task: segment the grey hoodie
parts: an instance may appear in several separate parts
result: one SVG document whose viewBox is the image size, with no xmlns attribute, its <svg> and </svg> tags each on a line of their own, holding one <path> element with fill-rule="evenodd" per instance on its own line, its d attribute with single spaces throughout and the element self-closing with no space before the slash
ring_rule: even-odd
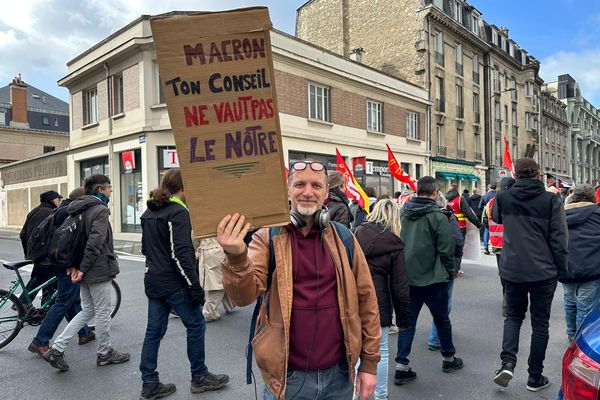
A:
<svg viewBox="0 0 600 400">
<path fill-rule="evenodd" d="M 72 202 L 68 207 L 68 211 L 70 215 L 75 215 L 81 213 L 84 215 L 84 223 L 87 240 L 82 261 L 80 265 L 79 270 L 85 274 L 81 282 L 86 284 L 106 282 L 112 279 L 119 273 L 119 269 L 113 245 L 113 240 L 112 229 L 109 222 L 109 209 L 101 200 L 94 196 L 89 195 L 85 195 L 80 198 Z"/>
</svg>

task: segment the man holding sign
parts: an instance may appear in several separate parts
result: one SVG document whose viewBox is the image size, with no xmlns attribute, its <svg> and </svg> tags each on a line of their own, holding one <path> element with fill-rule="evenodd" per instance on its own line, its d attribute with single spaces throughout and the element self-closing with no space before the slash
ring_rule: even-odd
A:
<svg viewBox="0 0 600 400">
<path fill-rule="evenodd" d="M 228 259 L 223 263 L 223 284 L 228 295 L 239 306 L 251 304 L 260 296 L 265 295 L 258 319 L 257 333 L 252 343 L 256 359 L 266 386 L 264 399 L 310 399 L 321 398 L 350 400 L 353 394 L 353 383 L 356 377 L 356 393 L 364 400 L 372 396 L 375 386 L 381 332 L 376 295 L 367 263 L 358 243 L 345 226 L 330 222 L 323 204 L 328 195 L 326 167 L 321 163 L 307 160 L 292 164 L 288 178 L 288 195 L 291 202 L 291 223 L 279 229 L 277 236 L 264 228 L 255 233 L 248 248 L 243 240 L 250 227 L 244 216 L 237 213 L 224 217 L 217 227 L 217 239 L 225 251 Z M 355 366 L 360 359 L 360 365 L 355 378 Z"/>
</svg>

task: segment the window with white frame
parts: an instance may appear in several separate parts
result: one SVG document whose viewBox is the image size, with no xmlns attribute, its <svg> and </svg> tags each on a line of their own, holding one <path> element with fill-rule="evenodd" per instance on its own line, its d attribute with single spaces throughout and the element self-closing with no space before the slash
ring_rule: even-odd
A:
<svg viewBox="0 0 600 400">
<path fill-rule="evenodd" d="M 455 51 L 455 62 L 456 74 L 462 76 L 463 74 L 463 59 L 462 44 L 456 44 Z"/>
<path fill-rule="evenodd" d="M 83 94 L 84 104 L 84 125 L 92 124 L 98 122 L 98 107 L 97 88 L 86 90 Z"/>
<path fill-rule="evenodd" d="M 373 132 L 382 132 L 382 103 L 374 100 L 367 99 L 367 130 Z"/>
<path fill-rule="evenodd" d="M 163 104 L 165 103 L 165 99 L 163 87 L 161 82 L 161 78 L 159 70 L 158 63 L 155 62 L 154 65 L 155 74 L 154 72 L 155 80 L 155 88 L 156 104 Z"/>
<path fill-rule="evenodd" d="M 481 140 L 480 136 L 482 135 L 475 135 L 474 138 L 474 145 L 475 159 L 479 159 L 479 157 L 482 157 L 481 150 Z"/>
<path fill-rule="evenodd" d="M 112 115 L 120 114 L 124 112 L 124 88 L 123 73 L 113 76 L 113 106 Z"/>
<path fill-rule="evenodd" d="M 444 64 L 444 47 L 443 36 L 442 32 L 436 31 L 435 34 L 435 59 L 436 63 L 443 66 Z"/>
<path fill-rule="evenodd" d="M 329 121 L 329 113 L 330 91 L 329 87 L 312 83 L 309 83 L 309 118 L 311 119 L 323 121 Z"/>
<path fill-rule="evenodd" d="M 502 50 L 506 51 L 506 38 L 502 35 L 500 35 L 500 46 L 502 49 Z"/>
<path fill-rule="evenodd" d="M 438 146 L 443 147 L 445 144 L 444 131 L 443 129 L 444 125 L 436 125 L 436 134 Z"/>
<path fill-rule="evenodd" d="M 527 112 L 525 114 L 525 128 L 528 132 L 531 128 L 531 114 Z"/>
<path fill-rule="evenodd" d="M 457 149 L 460 150 L 465 150 L 464 131 L 462 130 L 457 130 Z"/>
<path fill-rule="evenodd" d="M 463 8 L 462 4 L 458 1 L 454 1 L 454 14 L 456 21 L 462 24 L 463 20 L 463 11 L 462 13 Z"/>
<path fill-rule="evenodd" d="M 472 31 L 475 35 L 479 36 L 479 19 L 477 15 L 473 14 L 471 14 L 471 29 Z"/>
<path fill-rule="evenodd" d="M 419 114 L 416 112 L 408 111 L 406 114 L 406 137 L 410 139 L 419 139 L 418 128 L 418 122 Z"/>
<path fill-rule="evenodd" d="M 0 110 L 0 125 L 6 125 L 6 112 L 4 110 Z"/>
<path fill-rule="evenodd" d="M 527 57 L 526 53 L 522 52 L 521 55 L 521 61 L 523 65 L 526 65 L 527 63 Z"/>
<path fill-rule="evenodd" d="M 492 43 L 497 45 L 498 43 L 498 35 L 497 31 L 492 29 Z"/>
</svg>

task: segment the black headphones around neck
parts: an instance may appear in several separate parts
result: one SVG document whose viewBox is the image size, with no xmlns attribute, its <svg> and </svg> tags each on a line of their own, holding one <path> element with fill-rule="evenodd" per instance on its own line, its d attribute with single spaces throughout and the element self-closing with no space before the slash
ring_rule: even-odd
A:
<svg viewBox="0 0 600 400">
<path fill-rule="evenodd" d="M 330 219 L 329 211 L 327 207 L 323 207 L 321 210 L 317 211 L 314 215 L 314 223 L 317 228 L 321 230 L 325 229 L 329 225 Z M 306 226 L 306 222 L 304 219 L 302 214 L 295 210 L 290 210 L 290 218 L 292 223 L 296 228 L 300 229 Z"/>
</svg>

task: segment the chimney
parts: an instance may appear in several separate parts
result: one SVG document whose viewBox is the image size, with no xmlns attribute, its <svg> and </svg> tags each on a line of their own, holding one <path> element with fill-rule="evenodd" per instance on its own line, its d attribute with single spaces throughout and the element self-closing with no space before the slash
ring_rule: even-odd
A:
<svg viewBox="0 0 600 400">
<path fill-rule="evenodd" d="M 12 108 L 12 117 L 11 126 L 23 128 L 29 128 L 27 116 L 27 85 L 22 81 L 20 73 L 19 76 L 14 78 L 9 86 L 10 88 L 10 101 Z"/>
<path fill-rule="evenodd" d="M 353 49 L 349 57 L 352 60 L 357 62 L 362 63 L 362 56 L 364 53 L 365 52 L 363 48 L 355 48 L 357 49 Z"/>
<path fill-rule="evenodd" d="M 504 36 L 508 38 L 509 36 L 509 29 L 506 27 L 502 27 L 501 26 L 500 31 Z"/>
</svg>

